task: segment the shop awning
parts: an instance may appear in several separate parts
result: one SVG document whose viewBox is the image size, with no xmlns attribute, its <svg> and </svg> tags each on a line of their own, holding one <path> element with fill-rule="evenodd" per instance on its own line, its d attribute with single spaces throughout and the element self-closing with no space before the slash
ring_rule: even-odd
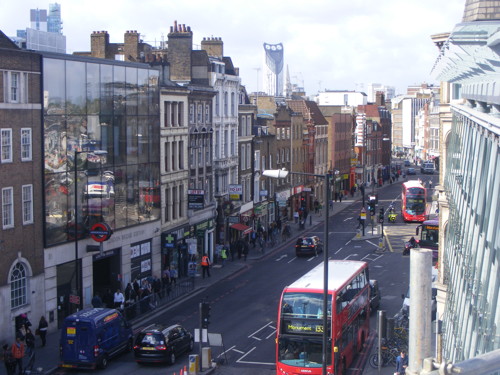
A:
<svg viewBox="0 0 500 375">
<path fill-rule="evenodd" d="M 243 232 L 243 234 L 247 234 L 252 232 L 253 230 L 252 228 L 246 225 L 240 223 L 236 223 L 229 226 L 233 229 Z"/>
</svg>

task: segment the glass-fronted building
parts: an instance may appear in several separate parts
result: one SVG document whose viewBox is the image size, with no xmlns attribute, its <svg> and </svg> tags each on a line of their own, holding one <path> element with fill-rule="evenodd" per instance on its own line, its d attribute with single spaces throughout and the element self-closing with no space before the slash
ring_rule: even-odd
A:
<svg viewBox="0 0 500 375">
<path fill-rule="evenodd" d="M 93 295 L 98 294 L 104 299 L 119 288 L 124 289 L 128 283 L 150 277 L 160 272 L 160 214 L 161 206 L 159 96 L 159 71 L 144 64 L 49 53 L 43 53 L 43 97 L 45 233 L 46 311 L 56 312 L 59 322 L 76 308 L 89 306 Z M 113 232 L 108 241 L 98 242 L 95 236 L 103 226 Z"/>
<path fill-rule="evenodd" d="M 440 273 L 438 287 L 438 315 L 442 323 L 442 359 L 457 363 L 500 348 L 500 231 L 500 115 L 499 54 L 498 33 L 500 22 L 476 20 L 458 24 L 443 45 L 433 70 L 434 75 L 442 82 L 441 129 L 441 161 L 439 195 L 440 231 Z M 495 14 L 500 15 L 500 3 Z M 477 7 L 480 1 L 470 5 Z"/>
<path fill-rule="evenodd" d="M 84 236 L 95 222 L 106 222 L 115 230 L 158 219 L 160 214 L 159 159 L 158 71 L 142 65 L 138 66 L 128 63 L 111 62 L 101 59 L 73 59 L 66 55 L 43 55 L 43 74 L 45 178 L 45 190 L 46 246 L 74 240 L 74 236 Z"/>
</svg>

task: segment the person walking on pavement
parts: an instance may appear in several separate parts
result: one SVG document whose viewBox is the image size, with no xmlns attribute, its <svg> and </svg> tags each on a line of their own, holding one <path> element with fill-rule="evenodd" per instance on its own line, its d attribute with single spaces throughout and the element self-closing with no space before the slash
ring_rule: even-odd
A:
<svg viewBox="0 0 500 375">
<path fill-rule="evenodd" d="M 228 257 L 227 252 L 226 246 L 225 245 L 221 247 L 220 254 L 222 262 L 222 266 L 224 266 Z"/>
<path fill-rule="evenodd" d="M 396 359 L 396 368 L 395 375 L 404 375 L 407 367 L 408 365 L 408 359 L 404 350 L 403 349 L 400 353 L 400 354 Z"/>
<path fill-rule="evenodd" d="M 25 339 L 26 347 L 26 354 L 30 357 L 34 351 L 35 347 L 35 337 L 33 333 L 30 328 L 27 328 L 26 331 Z"/>
<path fill-rule="evenodd" d="M 116 308 L 120 308 L 122 304 L 124 304 L 125 301 L 124 296 L 121 292 L 122 291 L 118 288 L 116 292 L 114 294 L 114 307 Z"/>
<path fill-rule="evenodd" d="M 210 276 L 210 270 L 209 272 L 210 264 L 210 260 L 206 253 L 204 253 L 201 260 L 202 274 L 203 278 L 205 278 L 205 274 L 207 274 L 209 278 Z"/>
<path fill-rule="evenodd" d="M 12 355 L 12 350 L 9 346 L 8 344 L 4 344 L 3 347 L 3 356 L 4 364 L 6 369 L 7 375 L 14 375 L 15 373 L 15 364 L 16 364 L 15 360 Z"/>
<path fill-rule="evenodd" d="M 249 250 L 249 246 L 247 241 L 243 241 L 242 246 L 242 250 L 244 261 L 248 260 L 247 259 L 248 254 Z"/>
<path fill-rule="evenodd" d="M 12 348 L 12 356 L 15 360 L 14 365 L 14 373 L 17 366 L 18 369 L 18 373 L 19 375 L 23 374 L 23 359 L 25 355 L 25 345 L 20 336 L 18 335 L 15 342 L 13 343 Z"/>
<path fill-rule="evenodd" d="M 48 328 L 48 324 L 45 317 L 43 316 L 41 316 L 37 329 L 37 331 L 41 339 L 42 343 L 42 347 L 45 347 L 46 343 L 46 337 Z"/>
<path fill-rule="evenodd" d="M 103 303 L 98 293 L 96 293 L 93 298 L 92 297 L 91 303 L 94 308 L 99 308 L 103 307 Z"/>
</svg>

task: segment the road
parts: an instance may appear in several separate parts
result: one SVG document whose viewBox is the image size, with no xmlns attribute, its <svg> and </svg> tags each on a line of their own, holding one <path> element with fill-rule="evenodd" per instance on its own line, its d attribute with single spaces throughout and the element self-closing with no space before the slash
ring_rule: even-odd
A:
<svg viewBox="0 0 500 375">
<path fill-rule="evenodd" d="M 294 257 L 293 238 L 259 259 L 249 260 L 242 270 L 222 280 L 198 294 L 190 297 L 152 318 L 151 321 L 167 324 L 179 323 L 191 331 L 199 326 L 199 303 L 203 300 L 211 304 L 211 322 L 209 328 L 209 333 L 221 333 L 224 347 L 212 347 L 212 358 L 224 358 L 224 364 L 215 370 L 215 374 L 275 374 L 275 338 L 278 301 L 283 288 L 323 261 L 323 255 L 301 258 Z M 355 203 L 329 219 L 329 259 L 366 260 L 370 265 L 370 278 L 378 280 L 381 294 L 381 309 L 386 310 L 388 317 L 393 316 L 400 308 L 402 303 L 401 294 L 407 290 L 409 278 L 409 257 L 402 257 L 403 244 L 415 231 L 416 224 L 404 224 L 399 215 L 396 224 L 385 224 L 385 231 L 391 244 L 386 252 L 378 253 L 378 240 L 353 240 L 356 235 L 357 218 L 361 208 L 361 203 Z M 187 364 L 187 355 L 178 359 L 178 363 L 172 366 L 158 365 L 143 366 L 135 363 L 132 354 L 124 354 L 118 360 L 110 361 L 106 374 L 132 374 L 178 374 L 180 369 Z M 390 202 L 395 202 L 396 212 L 400 212 L 399 200 L 401 184 L 396 183 L 379 190 L 379 207 L 388 207 Z M 350 375 L 362 374 L 366 358 L 357 358 L 349 371 Z M 323 237 L 323 224 L 309 229 L 307 234 Z M 376 328 L 375 313 L 371 319 L 371 328 L 374 334 Z M 146 321 L 139 327 L 134 327 L 135 332 L 151 322 Z M 71 374 L 88 373 L 71 370 Z M 432 177 L 435 187 L 437 180 L 437 176 Z M 196 344 L 195 353 L 199 351 Z"/>
</svg>

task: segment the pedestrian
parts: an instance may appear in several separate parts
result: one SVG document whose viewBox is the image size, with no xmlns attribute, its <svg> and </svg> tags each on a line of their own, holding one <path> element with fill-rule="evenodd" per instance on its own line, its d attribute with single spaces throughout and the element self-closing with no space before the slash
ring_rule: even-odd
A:
<svg viewBox="0 0 500 375">
<path fill-rule="evenodd" d="M 19 375 L 23 374 L 23 359 L 25 355 L 25 345 L 20 335 L 18 335 L 15 342 L 13 343 L 12 348 L 12 356 L 14 359 L 14 373 L 17 366 L 18 369 L 18 373 Z"/>
<path fill-rule="evenodd" d="M 178 276 L 178 270 L 173 266 L 171 266 L 170 269 L 170 276 L 171 284 L 174 284 L 175 286 Z"/>
<path fill-rule="evenodd" d="M 429 183 L 429 189 L 433 189 L 432 188 L 433 183 L 432 180 L 429 180 L 428 185 Z"/>
<path fill-rule="evenodd" d="M 162 277 L 161 281 L 162 287 L 162 295 L 164 295 L 169 296 L 171 289 L 172 278 L 171 277 L 171 272 L 167 267 L 162 273 Z"/>
<path fill-rule="evenodd" d="M 42 315 L 39 321 L 38 327 L 36 331 L 40 337 L 42 342 L 42 347 L 45 347 L 46 343 L 46 337 L 48 328 L 48 324 L 45 317 L 43 316 Z"/>
<path fill-rule="evenodd" d="M 122 291 L 118 288 L 116 292 L 114 294 L 113 300 L 115 309 L 116 308 L 121 308 L 124 301 L 125 301 L 124 296 L 121 292 Z"/>
<path fill-rule="evenodd" d="M 226 262 L 228 256 L 227 255 L 227 250 L 225 246 L 224 245 L 220 251 L 220 254 L 222 262 L 222 266 L 224 266 Z"/>
<path fill-rule="evenodd" d="M 34 352 L 35 346 L 35 336 L 29 327 L 26 330 L 25 340 L 26 346 L 26 353 L 29 357 Z"/>
<path fill-rule="evenodd" d="M 249 247 L 247 241 L 244 241 L 242 244 L 242 250 L 244 261 L 248 260 L 247 259 L 247 256 L 249 251 Z"/>
<path fill-rule="evenodd" d="M 339 192 L 339 197 L 338 195 L 339 199 L 339 202 L 342 202 L 343 196 L 343 192 L 341 192 L 343 191 Z"/>
<path fill-rule="evenodd" d="M 6 369 L 7 375 L 14 375 L 15 373 L 15 368 L 16 364 L 15 360 L 12 355 L 12 351 L 8 344 L 4 344 L 3 347 L 3 356 L 4 364 Z"/>
<path fill-rule="evenodd" d="M 201 261 L 202 273 L 202 277 L 205 278 L 205 275 L 209 275 L 207 276 L 210 277 L 210 269 L 209 271 L 210 265 L 210 260 L 206 253 L 203 254 Z"/>
<path fill-rule="evenodd" d="M 113 301 L 113 295 L 111 291 L 112 290 L 108 288 L 105 292 L 103 296 L 103 301 L 104 305 L 108 308 L 112 308 L 114 304 Z"/>
<path fill-rule="evenodd" d="M 294 211 L 293 215 L 295 223 L 298 223 L 299 219 L 299 213 L 297 209 L 296 211 Z"/>
<path fill-rule="evenodd" d="M 408 359 L 404 350 L 400 350 L 400 354 L 396 359 L 396 368 L 395 375 L 404 375 L 407 367 L 408 367 Z"/>
<path fill-rule="evenodd" d="M 92 297 L 91 303 L 94 308 L 101 308 L 103 307 L 103 303 L 98 293 L 96 293 L 93 298 Z"/>
</svg>

